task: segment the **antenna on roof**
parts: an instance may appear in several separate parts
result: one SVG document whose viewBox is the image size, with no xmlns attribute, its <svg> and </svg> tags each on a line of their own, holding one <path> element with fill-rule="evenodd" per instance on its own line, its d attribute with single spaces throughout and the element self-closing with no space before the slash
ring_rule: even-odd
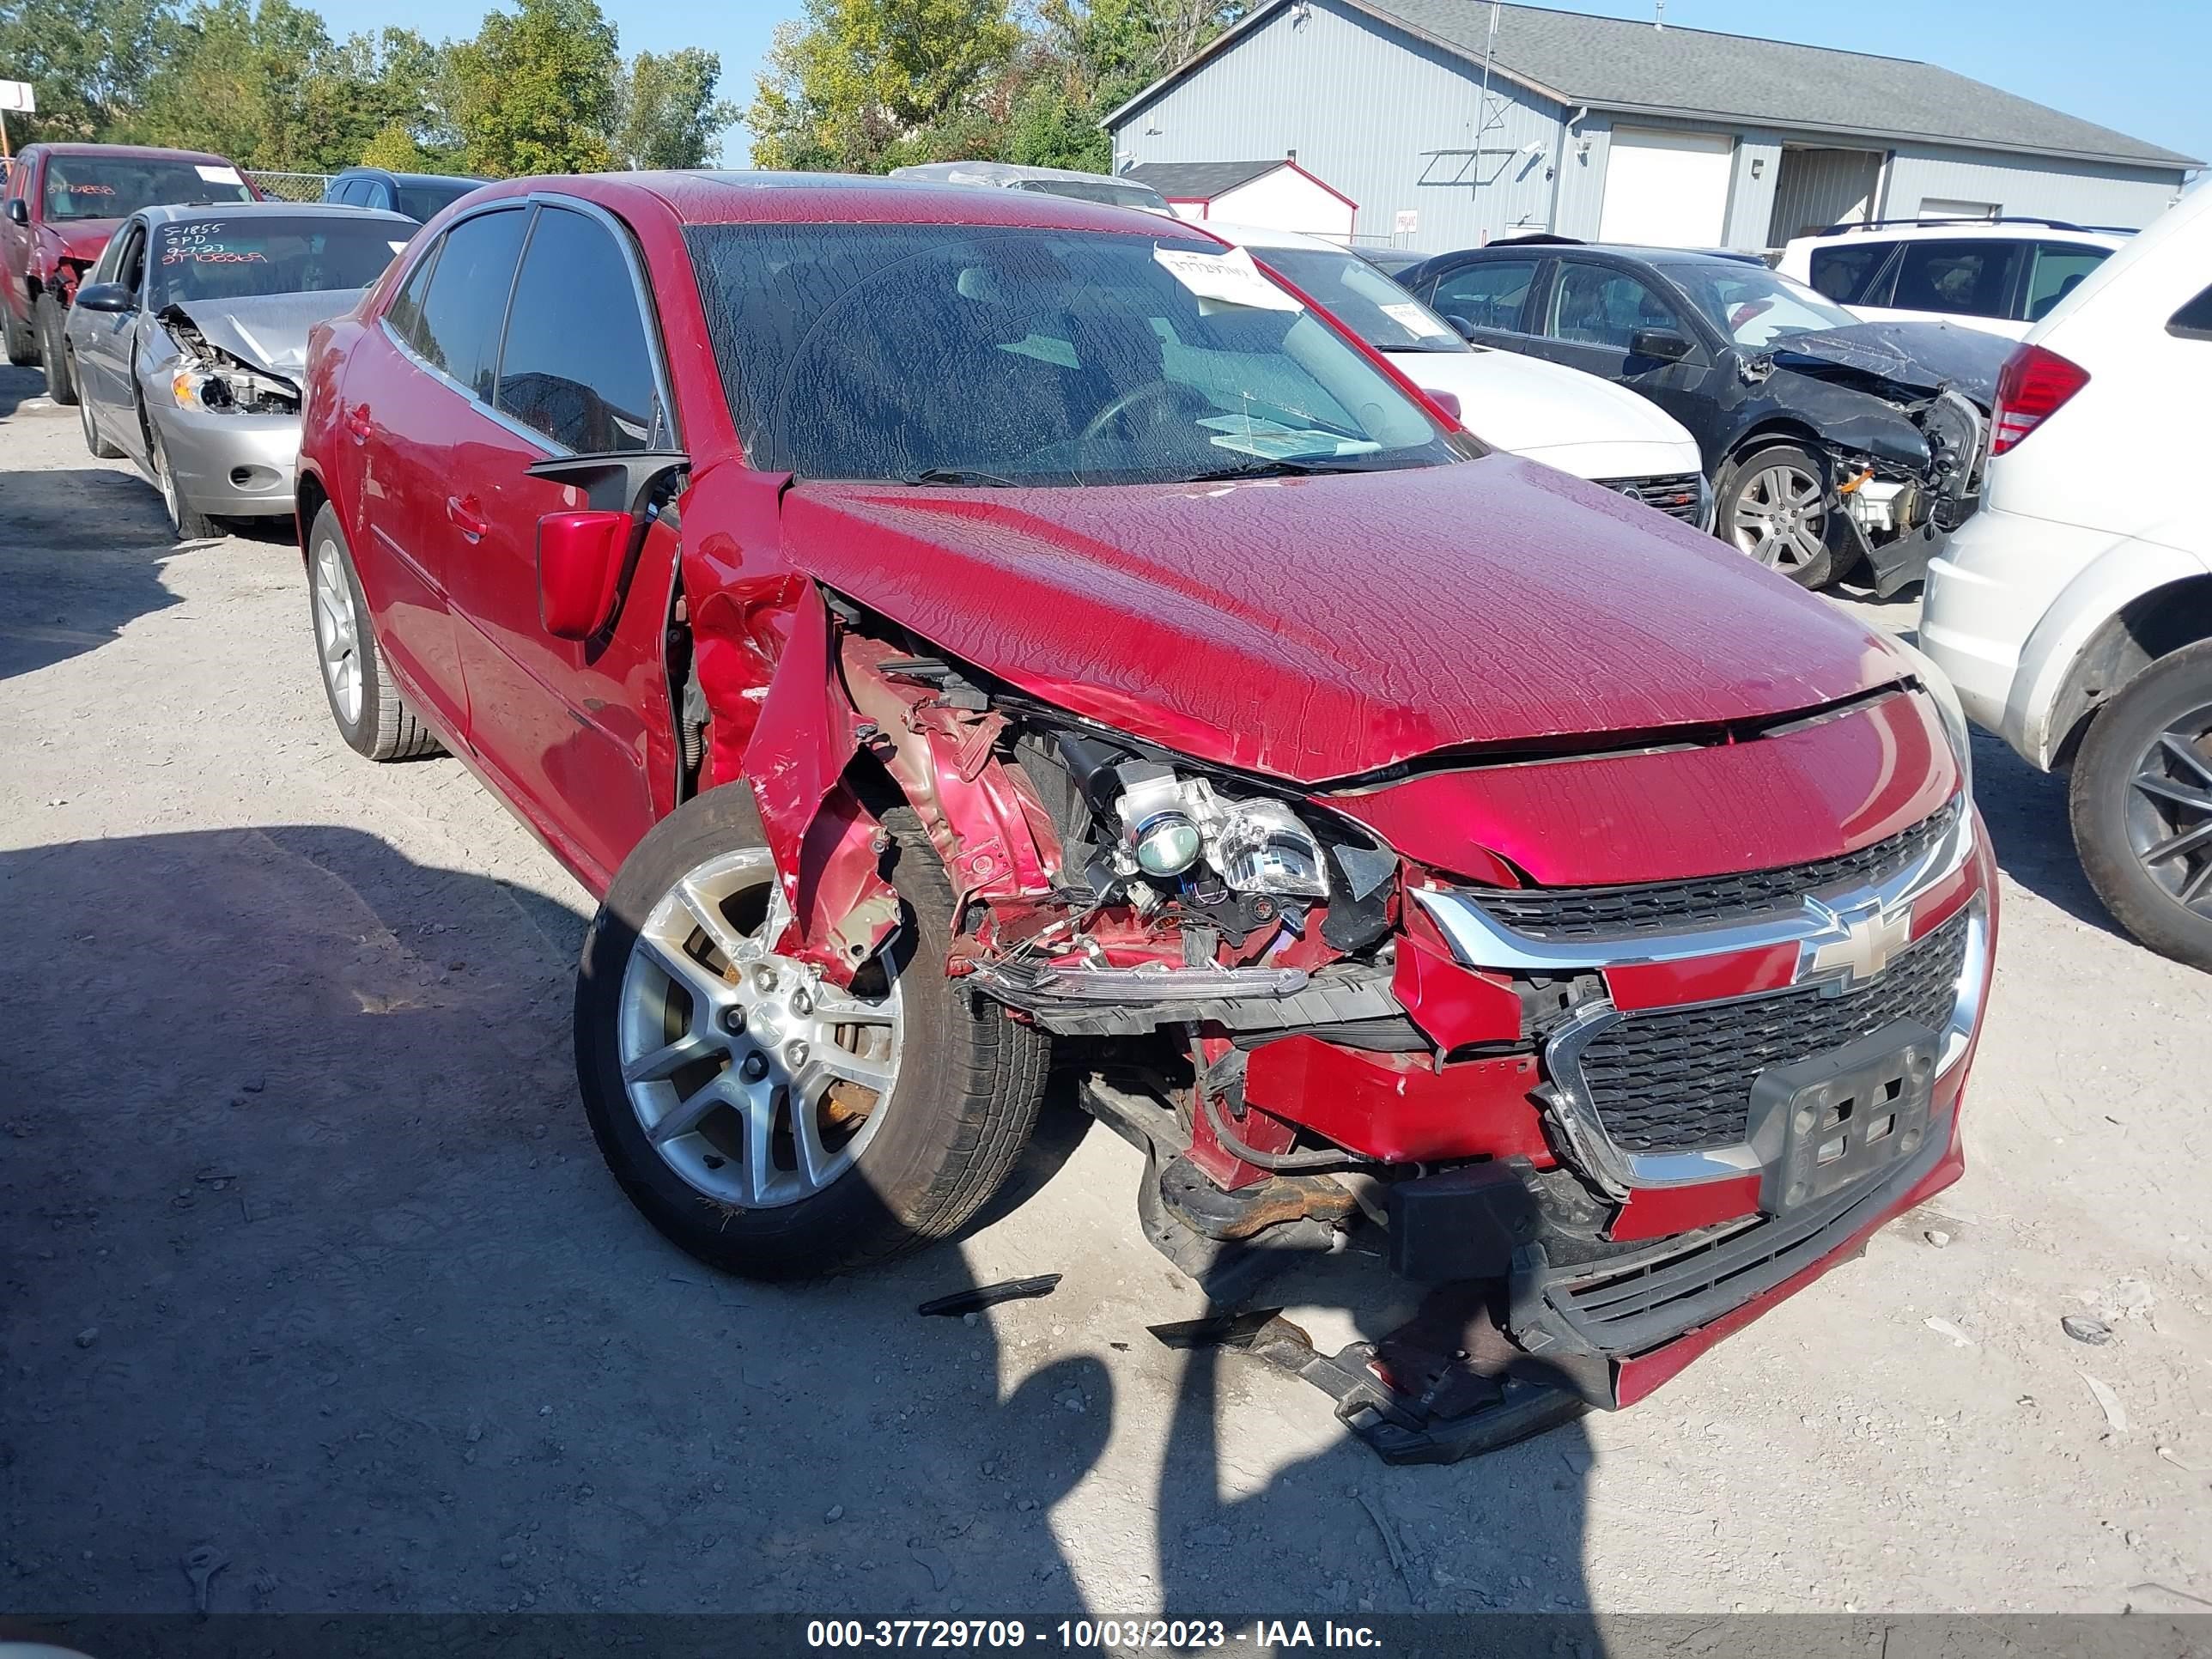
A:
<svg viewBox="0 0 2212 1659">
<path fill-rule="evenodd" d="M 1655 0 L 1655 19 L 1654 23 L 1655 30 L 1663 31 L 1665 27 L 1664 21 L 1665 0 Z"/>
</svg>

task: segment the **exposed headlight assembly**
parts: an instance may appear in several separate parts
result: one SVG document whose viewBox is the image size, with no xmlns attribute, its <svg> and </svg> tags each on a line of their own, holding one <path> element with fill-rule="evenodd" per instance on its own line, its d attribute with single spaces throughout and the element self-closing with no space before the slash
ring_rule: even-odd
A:
<svg viewBox="0 0 2212 1659">
<path fill-rule="evenodd" d="M 179 408 L 211 413 L 289 413 L 299 410 L 299 392 L 284 381 L 245 370 L 215 370 L 179 367 L 171 376 L 171 392 Z"/>
<path fill-rule="evenodd" d="M 1202 858 L 1232 890 L 1288 897 L 1327 898 L 1330 888 L 1319 841 L 1288 805 L 1273 799 L 1242 800 L 1222 797 L 1203 779 L 1181 777 L 1167 766 L 1134 761 L 1118 769 L 1123 791 L 1115 806 L 1123 830 L 1115 860 L 1122 873 L 1169 879 L 1190 871 Z"/>
</svg>

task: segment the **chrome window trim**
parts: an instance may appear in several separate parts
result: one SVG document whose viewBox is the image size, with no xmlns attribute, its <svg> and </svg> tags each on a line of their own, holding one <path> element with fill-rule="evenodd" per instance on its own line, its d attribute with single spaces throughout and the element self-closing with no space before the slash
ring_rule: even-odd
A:
<svg viewBox="0 0 2212 1659">
<path fill-rule="evenodd" d="M 1543 1092 L 1553 1117 L 1591 1180 L 1614 1200 L 1626 1200 L 1637 1188 L 1679 1187 L 1763 1171 L 1780 1155 L 1780 1145 L 1765 1145 L 1758 1139 L 1723 1147 L 1685 1152 L 1637 1153 L 1620 1149 L 1607 1131 L 1582 1073 L 1581 1057 L 1597 1036 L 1633 1016 L 1607 1003 L 1595 1005 L 1558 1030 L 1545 1047 L 1548 1083 Z M 1939 1082 L 1963 1058 L 1979 1019 L 1988 983 L 1989 910 L 1986 896 L 1978 893 L 1969 903 L 1965 953 L 1946 1030 L 1937 1034 L 1942 1043 L 1934 1078 Z M 1685 1006 L 1706 1007 L 1806 993 L 1803 982 L 1783 991 L 1670 1006 L 1661 1012 Z"/>
<path fill-rule="evenodd" d="M 1850 924 L 1869 917 L 1886 921 L 1964 866 L 1973 848 L 1973 814 L 1962 809 L 1948 832 L 1887 880 L 1824 896 L 1802 896 L 1798 911 L 1747 922 L 1615 939 L 1545 939 L 1510 928 L 1492 917 L 1463 889 L 1414 888 L 1412 896 L 1437 924 L 1461 964 L 1480 969 L 1559 974 L 1687 960 L 1794 943 L 1801 946 L 1798 981 L 1816 975 L 1818 952 L 1846 936 Z"/>
<path fill-rule="evenodd" d="M 554 192 L 534 192 L 527 196 L 499 198 L 466 210 L 447 223 L 401 276 L 392 292 L 404 287 L 420 263 L 440 257 L 447 237 L 462 223 L 497 212 L 520 211 L 528 215 L 499 326 L 499 352 L 494 362 L 494 385 L 503 357 L 514 290 L 536 228 L 537 209 L 548 206 L 578 211 L 611 232 L 630 276 L 633 295 L 643 327 L 668 448 L 682 447 L 677 413 L 671 392 L 657 310 L 644 283 L 635 240 L 619 219 L 595 204 Z M 389 300 L 376 319 L 384 337 L 413 365 L 445 386 L 482 414 L 552 459 L 576 454 L 536 428 L 519 422 L 422 356 L 388 321 Z"/>
</svg>

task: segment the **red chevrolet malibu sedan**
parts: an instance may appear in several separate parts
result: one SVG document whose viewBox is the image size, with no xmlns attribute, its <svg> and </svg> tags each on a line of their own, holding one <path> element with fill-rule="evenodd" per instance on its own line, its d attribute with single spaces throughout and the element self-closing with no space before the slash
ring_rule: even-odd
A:
<svg viewBox="0 0 2212 1659">
<path fill-rule="evenodd" d="M 1379 1224 L 1396 1272 L 1468 1293 L 1450 1389 L 1385 1346 L 1340 1366 L 1379 1446 L 1411 1457 L 1527 1431 L 1553 1401 L 1627 1404 L 1960 1174 L 1959 1109 L 1992 958 L 1996 891 L 1952 693 L 1925 661 L 1661 513 L 1474 441 L 1314 306 L 1194 226 L 1053 197 L 816 176 L 642 174 L 511 182 L 434 220 L 354 314 L 323 326 L 312 346 L 298 509 L 328 702 L 349 744 L 374 760 L 447 750 L 468 763 L 601 901 L 580 963 L 574 1025 L 583 1103 L 613 1174 L 654 1226 L 710 1264 L 765 1278 L 851 1270 L 961 1229 L 1008 1176 L 1055 1070 L 1146 1153 L 1145 1233 L 1221 1296 L 1270 1247 Z"/>
</svg>

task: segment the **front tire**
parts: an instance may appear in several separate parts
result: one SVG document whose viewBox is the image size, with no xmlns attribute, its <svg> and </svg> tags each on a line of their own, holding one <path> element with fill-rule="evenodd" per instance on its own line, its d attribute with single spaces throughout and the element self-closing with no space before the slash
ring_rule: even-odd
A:
<svg viewBox="0 0 2212 1659">
<path fill-rule="evenodd" d="M 212 518 L 194 507 L 185 500 L 173 471 L 159 428 L 149 420 L 147 424 L 148 452 L 154 478 L 177 538 L 183 542 L 218 538 L 222 533 Z"/>
<path fill-rule="evenodd" d="M 40 359 L 38 337 L 31 323 L 17 317 L 11 307 L 0 301 L 0 323 L 4 323 L 5 351 L 9 363 L 15 367 L 33 367 L 40 364 Z"/>
<path fill-rule="evenodd" d="M 48 395 L 56 404 L 65 406 L 76 404 L 79 396 L 70 373 L 64 331 L 65 317 L 62 307 L 51 294 L 40 294 L 34 307 L 34 322 Z"/>
<path fill-rule="evenodd" d="M 1047 1038 L 963 989 L 943 971 L 952 934 L 953 890 L 915 814 L 902 807 L 886 813 L 886 873 L 902 902 L 899 933 L 844 992 L 769 949 L 781 930 L 783 902 L 750 788 L 739 783 L 696 796 L 653 829 L 626 860 L 585 939 L 575 998 L 576 1060 L 586 1109 L 602 1154 L 630 1200 L 671 1242 L 714 1268 L 765 1280 L 825 1276 L 876 1265 L 952 1235 L 988 1202 L 1013 1170 L 1038 1118 L 1049 1053 Z"/>
<path fill-rule="evenodd" d="M 2086 874 L 2100 900 L 2129 933 L 2154 951 L 2201 969 L 2212 970 L 2212 641 L 2165 656 L 2135 678 L 2096 715 L 2079 752 L 2069 784 L 2070 816 L 2076 848 Z"/>
<path fill-rule="evenodd" d="M 1759 447 L 1734 460 L 1723 471 L 1716 496 L 1716 532 L 1748 556 L 1808 589 L 1826 586 L 1835 574 L 1830 548 L 1825 470 L 1816 456 L 1796 445 L 1777 444 Z"/>
<path fill-rule="evenodd" d="M 435 735 L 408 708 L 391 676 L 368 620 L 369 612 L 333 507 L 326 502 L 319 508 L 309 532 L 307 562 L 310 602 L 321 677 L 332 718 L 344 740 L 356 752 L 374 762 L 394 761 L 437 754 L 442 747 Z"/>
<path fill-rule="evenodd" d="M 99 431 L 92 400 L 82 398 L 78 406 L 83 437 L 88 451 L 95 459 L 112 459 L 123 458 L 125 451 L 107 441 Z M 76 380 L 75 365 L 72 358 L 71 378 Z"/>
</svg>

